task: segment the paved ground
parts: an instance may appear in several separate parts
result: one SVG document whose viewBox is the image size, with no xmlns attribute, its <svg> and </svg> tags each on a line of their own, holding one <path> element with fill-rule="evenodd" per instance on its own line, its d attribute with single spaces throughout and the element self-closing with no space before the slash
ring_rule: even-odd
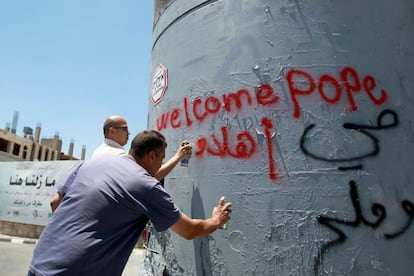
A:
<svg viewBox="0 0 414 276">
<path fill-rule="evenodd" d="M 21 238 L 3 235 L 0 234 L 0 266 L 2 271 L 1 274 L 11 276 L 18 276 L 27 275 L 28 268 L 29 266 L 34 248 L 37 241 L 36 239 Z M 133 251 L 129 259 L 122 276 L 138 276 L 140 271 L 141 265 L 145 255 L 145 249 L 137 248 L 133 250 Z"/>
</svg>

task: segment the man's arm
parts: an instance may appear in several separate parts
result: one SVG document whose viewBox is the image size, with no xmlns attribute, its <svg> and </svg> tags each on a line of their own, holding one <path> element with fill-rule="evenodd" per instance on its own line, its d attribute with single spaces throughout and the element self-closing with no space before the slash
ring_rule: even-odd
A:
<svg viewBox="0 0 414 276">
<path fill-rule="evenodd" d="M 212 216 L 209 218 L 204 220 L 202 219 L 194 219 L 190 218 L 183 213 L 181 213 L 180 219 L 170 228 L 175 232 L 184 238 L 190 240 L 195 238 L 202 237 L 206 236 L 213 232 L 226 223 L 230 220 L 231 209 L 232 203 L 225 203 L 225 197 L 221 197 L 219 201 L 218 206 L 213 209 Z"/>
<path fill-rule="evenodd" d="M 60 203 L 63 197 L 59 192 L 57 192 L 52 199 L 50 203 L 50 204 L 52 211 L 53 212 L 54 212 Z"/>
<path fill-rule="evenodd" d="M 77 174 L 77 172 L 81 166 L 83 164 L 80 164 L 76 169 L 66 180 L 62 185 L 59 184 L 57 193 L 54 196 L 50 202 L 50 206 L 52 210 L 53 213 L 59 205 L 63 198 L 63 197 L 68 189 L 72 184 Z"/>
<path fill-rule="evenodd" d="M 192 147 L 190 143 L 186 141 L 183 141 L 177 150 L 175 155 L 165 163 L 159 169 L 154 176 L 157 180 L 162 180 L 179 162 L 187 157 L 191 157 L 192 153 Z"/>
</svg>

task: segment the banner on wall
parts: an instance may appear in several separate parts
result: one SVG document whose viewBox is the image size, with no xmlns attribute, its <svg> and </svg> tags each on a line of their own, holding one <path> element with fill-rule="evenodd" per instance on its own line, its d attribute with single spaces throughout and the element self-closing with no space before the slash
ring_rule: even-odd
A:
<svg viewBox="0 0 414 276">
<path fill-rule="evenodd" d="M 14 222 L 37 225 L 46 225 L 51 215 L 50 201 L 57 190 L 58 185 L 64 181 L 83 161 L 47 161 L 43 162 L 0 162 L 0 220 Z"/>
</svg>

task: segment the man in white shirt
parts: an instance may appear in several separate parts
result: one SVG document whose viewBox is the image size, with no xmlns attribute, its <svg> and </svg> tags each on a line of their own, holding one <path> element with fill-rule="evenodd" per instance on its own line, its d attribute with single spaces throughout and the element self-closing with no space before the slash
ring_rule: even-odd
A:
<svg viewBox="0 0 414 276">
<path fill-rule="evenodd" d="M 94 153 L 92 154 L 92 158 L 117 155 L 127 154 L 123 147 L 127 144 L 130 134 L 126 120 L 124 117 L 118 115 L 114 115 L 107 118 L 104 123 L 103 129 L 104 137 L 104 141 L 99 147 L 95 149 Z"/>
</svg>

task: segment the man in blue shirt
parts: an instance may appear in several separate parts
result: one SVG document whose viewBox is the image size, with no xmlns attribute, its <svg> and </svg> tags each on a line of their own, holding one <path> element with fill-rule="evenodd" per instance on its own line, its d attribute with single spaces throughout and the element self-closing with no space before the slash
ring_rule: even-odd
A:
<svg viewBox="0 0 414 276">
<path fill-rule="evenodd" d="M 126 120 L 123 116 L 117 115 L 112 115 L 106 118 L 103 126 L 104 142 L 93 152 L 92 158 L 128 154 L 123 147 L 127 144 L 130 134 Z M 187 141 L 183 141 L 177 150 L 174 156 L 161 166 L 157 172 L 153 176 L 162 182 L 164 178 L 183 158 L 191 157 L 192 151 L 192 147 Z M 52 199 L 50 205 L 53 213 L 55 211 L 63 197 L 64 194 L 62 190 L 58 190 Z"/>
<path fill-rule="evenodd" d="M 150 219 L 156 231 L 164 231 L 169 228 L 186 239 L 192 239 L 208 235 L 229 221 L 231 203 L 225 203 L 225 198 L 221 197 L 217 206 L 213 210 L 211 217 L 207 219 L 191 219 L 179 210 L 157 179 L 153 177 L 159 169 L 165 156 L 166 140 L 159 132 L 151 130 L 141 132 L 134 138 L 128 155 L 92 159 L 83 163 L 67 181 L 65 185 L 66 189 L 65 196 L 40 237 L 35 249 L 29 271 L 29 275 L 121 275 L 130 254 L 146 224 Z"/>
</svg>

